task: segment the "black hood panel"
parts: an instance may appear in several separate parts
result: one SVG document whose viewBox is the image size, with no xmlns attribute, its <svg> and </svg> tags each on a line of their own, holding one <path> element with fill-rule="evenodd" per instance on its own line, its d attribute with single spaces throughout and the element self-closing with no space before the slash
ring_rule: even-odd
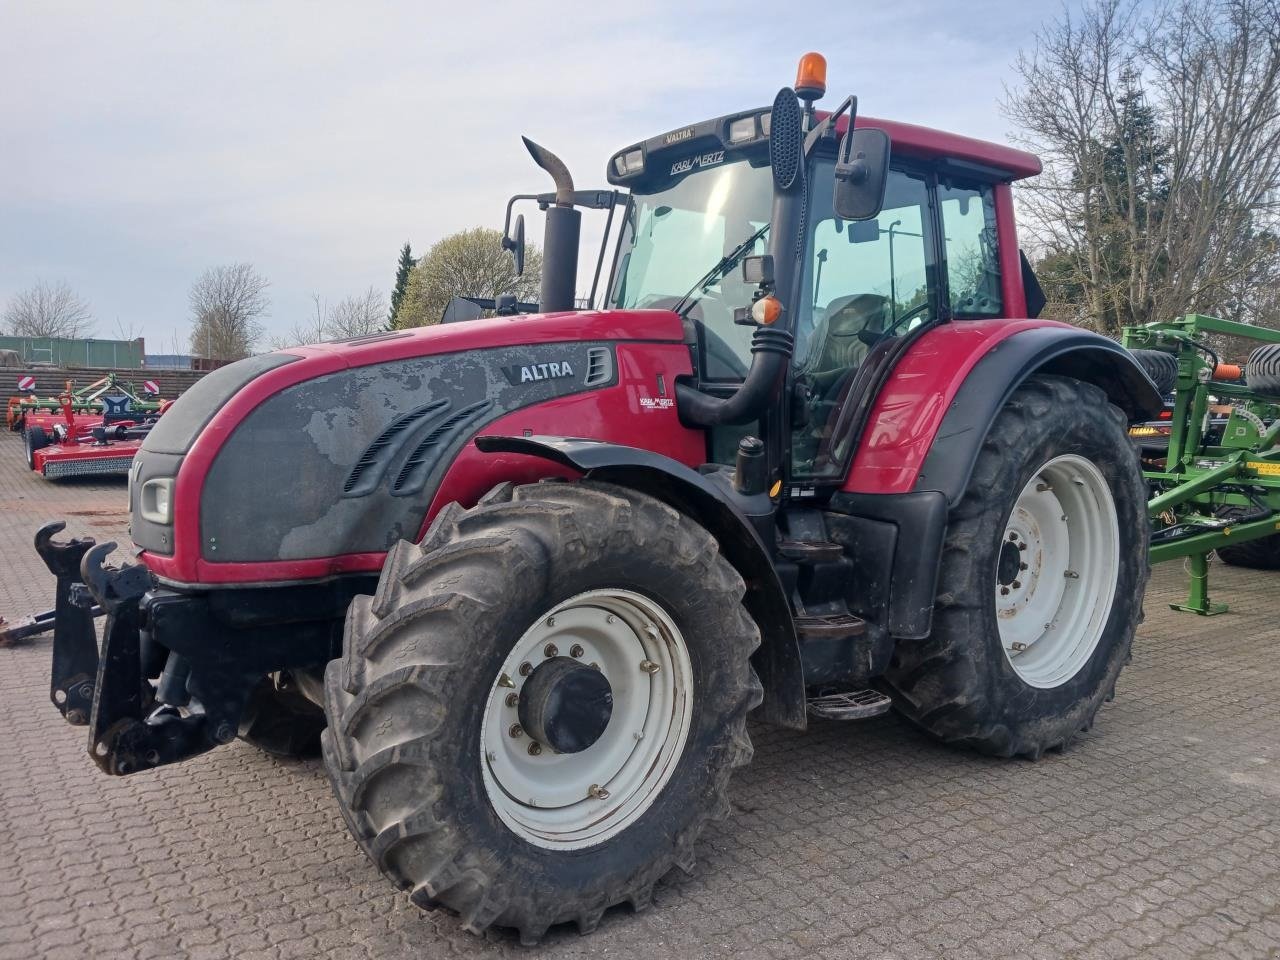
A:
<svg viewBox="0 0 1280 960">
<path fill-rule="evenodd" d="M 603 343 L 551 343 L 404 359 L 343 370 L 296 384 L 270 397 L 239 424 L 218 453 L 207 475 L 201 497 L 201 556 L 215 562 L 257 562 L 328 557 L 345 554 L 384 551 L 400 539 L 415 539 L 439 480 L 462 446 L 488 423 L 523 407 L 616 383 L 613 346 Z"/>
</svg>

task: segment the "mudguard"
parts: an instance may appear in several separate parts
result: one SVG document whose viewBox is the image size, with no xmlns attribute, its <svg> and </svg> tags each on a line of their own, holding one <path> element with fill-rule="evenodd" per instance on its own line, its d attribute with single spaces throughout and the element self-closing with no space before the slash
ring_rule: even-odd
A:
<svg viewBox="0 0 1280 960">
<path fill-rule="evenodd" d="M 803 730 L 806 725 L 804 677 L 790 606 L 766 546 L 752 520 L 769 516 L 773 507 L 766 496 L 742 497 L 714 475 L 704 475 L 668 457 L 639 448 L 591 440 L 544 436 L 480 436 L 473 442 L 484 453 L 513 453 L 539 457 L 570 468 L 592 478 L 625 486 L 656 497 L 697 521 L 715 537 L 725 558 L 736 568 L 748 587 L 743 603 L 760 628 L 762 641 L 752 660 L 764 687 L 764 699 L 759 714 L 768 723 Z"/>
<path fill-rule="evenodd" d="M 1068 376 L 1096 385 L 1133 420 L 1153 419 L 1164 406 L 1155 385 L 1121 345 L 1090 331 L 1050 321 L 1028 320 L 956 321 L 928 333 L 902 359 L 876 401 L 843 490 L 849 493 L 896 494 L 940 490 L 953 506 L 962 496 L 990 426 L 1012 392 L 1028 377 L 1039 372 Z"/>
</svg>

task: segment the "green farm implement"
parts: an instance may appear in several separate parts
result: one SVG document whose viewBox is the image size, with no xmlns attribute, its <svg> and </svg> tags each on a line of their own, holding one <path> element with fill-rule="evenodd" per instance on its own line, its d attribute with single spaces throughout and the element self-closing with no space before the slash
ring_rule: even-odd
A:
<svg viewBox="0 0 1280 960">
<path fill-rule="evenodd" d="M 1150 557 L 1152 564 L 1178 558 L 1189 559 L 1190 587 L 1187 601 L 1172 607 L 1204 615 L 1223 613 L 1227 606 L 1209 600 L 1209 554 L 1215 550 L 1225 564 L 1280 570 L 1280 332 L 1193 314 L 1174 321 L 1126 328 L 1123 341 L 1172 402 L 1161 420 L 1131 429 L 1131 436 L 1142 451 L 1144 472 L 1152 491 L 1148 507 L 1152 525 Z M 1261 342 L 1242 369 L 1221 363 L 1213 347 L 1214 335 Z"/>
</svg>

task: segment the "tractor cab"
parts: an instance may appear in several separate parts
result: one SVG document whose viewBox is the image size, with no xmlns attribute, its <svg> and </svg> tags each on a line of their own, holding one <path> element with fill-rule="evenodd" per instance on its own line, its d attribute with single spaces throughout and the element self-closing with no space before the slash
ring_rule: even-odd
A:
<svg viewBox="0 0 1280 960">
<path fill-rule="evenodd" d="M 623 207 L 612 268 L 604 282 L 606 310 L 672 310 L 681 318 L 694 369 L 682 384 L 681 420 L 706 429 L 709 462 L 732 465 L 742 437 L 769 433 L 768 416 L 775 418 L 770 465 L 790 481 L 829 486 L 845 479 L 868 405 L 860 402 L 915 338 L 944 322 L 1034 316 L 1043 301 L 1014 238 L 1010 182 L 1039 173 L 1038 158 L 1014 149 L 904 124 L 856 117 L 856 98 L 849 98 L 833 113 L 816 112 L 812 104 L 825 92 L 825 60 L 810 53 L 801 62 L 795 92 L 774 105 L 702 121 L 629 145 L 609 158 L 608 180 L 629 195 L 591 193 Z M 764 364 L 765 389 L 754 386 L 755 405 L 728 403 L 750 379 L 754 356 L 775 357 L 790 352 L 789 364 Z M 846 153 L 858 167 L 863 209 L 838 211 L 838 192 L 849 189 Z M 778 191 L 774 153 L 781 150 L 793 182 Z M 785 130 L 790 144 L 772 135 L 776 109 L 791 111 Z M 570 267 L 553 256 L 544 261 L 547 271 L 564 273 Z M 554 224 L 549 224 L 549 244 L 560 240 Z M 777 216 L 787 218 L 778 239 Z"/>
</svg>

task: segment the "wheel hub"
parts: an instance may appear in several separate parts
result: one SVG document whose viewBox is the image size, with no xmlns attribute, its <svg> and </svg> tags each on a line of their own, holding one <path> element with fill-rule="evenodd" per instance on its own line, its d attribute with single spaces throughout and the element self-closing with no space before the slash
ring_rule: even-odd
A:
<svg viewBox="0 0 1280 960">
<path fill-rule="evenodd" d="M 622 589 L 597 589 L 572 597 L 546 612 L 515 641 L 492 686 L 481 723 L 481 769 L 487 796 L 495 812 L 512 831 L 537 847 L 574 850 L 599 843 L 635 822 L 660 793 L 678 763 L 690 730 L 693 703 L 692 664 L 682 632 L 661 605 L 645 595 Z"/>
<path fill-rule="evenodd" d="M 597 742 L 607 727 L 613 711 L 613 692 L 609 681 L 599 669 L 594 669 L 570 657 L 558 656 L 544 662 L 532 671 L 523 687 L 518 699 L 518 715 L 524 731 L 536 741 L 548 745 L 559 754 L 579 753 Z"/>
</svg>

